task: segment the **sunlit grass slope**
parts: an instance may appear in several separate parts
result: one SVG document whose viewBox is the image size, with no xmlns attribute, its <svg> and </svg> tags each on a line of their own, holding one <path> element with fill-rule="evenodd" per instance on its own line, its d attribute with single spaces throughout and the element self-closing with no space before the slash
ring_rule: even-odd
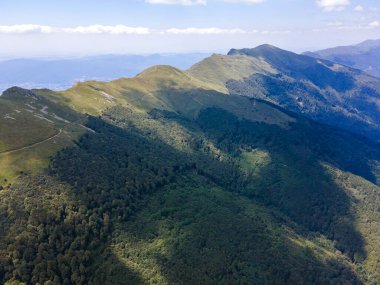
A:
<svg viewBox="0 0 380 285">
<path fill-rule="evenodd" d="M 20 174 L 29 173 L 36 173 L 48 165 L 49 158 L 62 148 L 70 145 L 73 140 L 84 133 L 84 128 L 72 123 L 79 119 L 79 116 L 65 109 L 65 105 L 59 105 L 36 94 L 28 90 L 17 88 L 12 88 L 5 92 L 0 99 L 0 185 L 5 186 L 13 182 Z"/>
</svg>

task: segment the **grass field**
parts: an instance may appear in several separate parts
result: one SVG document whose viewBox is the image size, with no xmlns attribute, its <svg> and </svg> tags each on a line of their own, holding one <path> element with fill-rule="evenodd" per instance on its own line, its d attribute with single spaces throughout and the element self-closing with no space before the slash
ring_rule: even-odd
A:
<svg viewBox="0 0 380 285">
<path fill-rule="evenodd" d="M 50 157 L 64 147 L 69 146 L 74 139 L 79 137 L 86 130 L 70 121 L 79 118 L 64 112 L 64 106 L 59 107 L 54 103 L 47 100 L 26 95 L 22 95 L 23 90 L 10 90 L 15 93 L 0 97 L 0 186 L 5 186 L 12 183 L 21 173 L 36 173 L 48 165 Z"/>
</svg>

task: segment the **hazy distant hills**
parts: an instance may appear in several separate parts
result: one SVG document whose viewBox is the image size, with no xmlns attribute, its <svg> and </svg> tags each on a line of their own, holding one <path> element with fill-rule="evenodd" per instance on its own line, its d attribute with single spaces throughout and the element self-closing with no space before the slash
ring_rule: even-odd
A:
<svg viewBox="0 0 380 285">
<path fill-rule="evenodd" d="M 246 96 L 271 102 L 288 110 L 302 114 L 317 121 L 349 130 L 376 140 L 380 140 L 380 79 L 371 76 L 357 69 L 353 69 L 333 62 L 297 54 L 268 45 L 264 45 L 251 49 L 231 50 L 228 55 L 214 55 L 194 65 L 189 71 L 193 76 L 220 85 L 220 88 L 226 88 L 230 94 Z"/>
<path fill-rule="evenodd" d="M 255 49 L 232 50 L 228 55 L 212 55 L 185 71 L 167 65 L 153 66 L 131 78 L 122 78 L 108 82 L 91 81 L 81 82 L 64 91 L 10 88 L 0 98 L 0 284 L 88 284 L 92 285 L 155 284 L 312 284 L 371 285 L 380 283 L 380 149 L 378 143 L 357 133 L 376 139 L 378 134 L 378 80 L 359 71 L 327 61 L 288 52 L 265 44 Z"/>
<path fill-rule="evenodd" d="M 193 53 L 188 54 L 165 54 L 145 55 L 106 55 L 67 59 L 16 59 L 4 61 L 0 61 L 0 92 L 12 86 L 17 86 L 27 88 L 47 88 L 55 90 L 62 90 L 68 88 L 79 81 L 92 80 L 97 80 L 106 81 L 122 77 L 130 77 L 153 65 L 166 64 L 174 66 L 178 68 L 186 69 L 209 54 Z"/>
<path fill-rule="evenodd" d="M 308 52 L 304 54 L 306 55 L 326 59 L 355 68 L 360 69 L 370 74 L 375 76 L 380 77 L 380 40 L 369 40 L 359 44 L 350 46 L 343 46 L 312 52 Z"/>
</svg>

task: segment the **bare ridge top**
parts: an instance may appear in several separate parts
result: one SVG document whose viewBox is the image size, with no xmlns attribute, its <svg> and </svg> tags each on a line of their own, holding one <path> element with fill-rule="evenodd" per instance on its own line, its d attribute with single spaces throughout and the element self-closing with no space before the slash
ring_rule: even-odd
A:
<svg viewBox="0 0 380 285">
<path fill-rule="evenodd" d="M 228 53 L 228 55 L 240 55 L 257 56 L 263 53 L 270 52 L 287 52 L 275 46 L 268 44 L 262 44 L 264 45 L 260 45 L 254 48 L 233 49 L 231 49 Z"/>
<path fill-rule="evenodd" d="M 146 69 L 137 75 L 138 78 L 151 78 L 172 77 L 181 77 L 186 76 L 185 72 L 179 69 L 172 66 L 166 65 L 157 65 Z"/>
</svg>

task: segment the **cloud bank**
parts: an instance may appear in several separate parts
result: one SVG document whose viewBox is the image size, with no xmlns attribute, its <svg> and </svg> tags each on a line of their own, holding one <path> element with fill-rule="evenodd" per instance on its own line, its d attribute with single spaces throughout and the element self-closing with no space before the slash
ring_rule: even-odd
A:
<svg viewBox="0 0 380 285">
<path fill-rule="evenodd" d="M 207 0 L 145 0 L 146 3 L 155 4 L 174 5 L 182 5 L 186 6 L 197 5 L 205 5 L 207 4 Z"/>
<path fill-rule="evenodd" d="M 192 6 L 195 5 L 207 5 L 208 1 L 209 0 L 145 0 L 146 3 L 153 4 L 172 5 Z M 261 3 L 267 0 L 220 0 L 220 2 L 231 3 L 236 3 L 255 4 Z"/>
<path fill-rule="evenodd" d="M 317 5 L 326 11 L 341 11 L 345 9 L 346 7 L 346 6 L 350 5 L 350 0 L 316 0 Z"/>
<path fill-rule="evenodd" d="M 63 28 L 60 30 L 67 33 L 80 34 L 111 34 L 118 35 L 129 34 L 146 35 L 151 33 L 150 29 L 145 27 L 131 27 L 123 25 L 117 25 L 113 26 L 105 25 L 91 25 L 89 26 L 80 26 L 72 28 Z"/>
<path fill-rule="evenodd" d="M 227 28 L 213 27 L 204 27 L 198 28 L 194 27 L 182 28 L 175 28 L 175 27 L 163 30 L 157 30 L 146 27 L 133 27 L 122 25 L 100 25 L 98 24 L 94 25 L 71 27 L 57 27 L 37 25 L 30 25 L 20 25 L 0 26 L 0 34 L 44 34 L 53 33 L 85 35 L 131 35 L 148 35 L 152 34 L 163 35 L 163 34 L 170 35 L 241 35 L 258 34 L 256 33 L 266 34 L 285 33 L 282 31 L 259 31 L 255 29 Z"/>
<path fill-rule="evenodd" d="M 28 24 L 23 24 L 19 25 L 0 26 L 0 33 L 5 34 L 15 34 L 34 33 L 50 33 L 54 32 L 54 28 L 49 26 L 38 25 Z"/>
<path fill-rule="evenodd" d="M 179 35 L 190 35 L 188 34 L 197 35 L 206 35 L 217 34 L 215 35 L 222 34 L 245 34 L 258 32 L 254 30 L 250 31 L 245 30 L 236 28 L 234 29 L 225 29 L 212 27 L 210 28 L 187 28 L 183 29 L 173 28 L 167 30 L 163 33 Z"/>
</svg>

